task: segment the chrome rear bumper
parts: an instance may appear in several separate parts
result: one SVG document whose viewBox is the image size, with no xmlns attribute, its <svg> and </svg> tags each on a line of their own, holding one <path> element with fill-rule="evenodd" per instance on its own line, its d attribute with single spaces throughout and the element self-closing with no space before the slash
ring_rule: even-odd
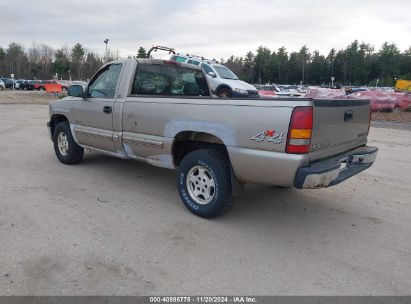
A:
<svg viewBox="0 0 411 304">
<path fill-rule="evenodd" d="M 299 168 L 295 178 L 294 187 L 301 189 L 310 189 L 327 187 L 336 185 L 353 176 L 367 169 L 372 166 L 376 159 L 378 148 L 366 146 L 326 160 L 310 164 L 311 166 Z"/>
</svg>

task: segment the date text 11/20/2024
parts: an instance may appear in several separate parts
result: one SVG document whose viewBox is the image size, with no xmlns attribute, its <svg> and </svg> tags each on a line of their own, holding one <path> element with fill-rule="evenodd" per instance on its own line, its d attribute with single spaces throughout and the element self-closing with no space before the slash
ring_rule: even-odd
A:
<svg viewBox="0 0 411 304">
<path fill-rule="evenodd" d="M 169 296 L 171 297 L 163 296 L 153 296 L 149 298 L 150 303 L 259 303 L 255 297 L 241 296 L 195 296 Z"/>
</svg>

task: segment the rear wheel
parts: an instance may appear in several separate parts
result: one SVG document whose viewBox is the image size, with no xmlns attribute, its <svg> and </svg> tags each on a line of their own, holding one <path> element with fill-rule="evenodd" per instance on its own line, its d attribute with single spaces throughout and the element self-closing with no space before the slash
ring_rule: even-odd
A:
<svg viewBox="0 0 411 304">
<path fill-rule="evenodd" d="M 65 121 L 59 123 L 55 128 L 53 136 L 53 141 L 55 153 L 60 162 L 69 165 L 78 163 L 83 159 L 84 149 L 75 142 L 71 133 L 69 122 Z"/>
<path fill-rule="evenodd" d="M 185 156 L 181 162 L 178 172 L 178 188 L 181 199 L 187 208 L 195 215 L 205 218 L 212 218 L 216 216 L 226 209 L 230 208 L 232 197 L 230 167 L 228 158 L 224 152 L 212 149 L 204 149 L 194 151 Z"/>
<path fill-rule="evenodd" d="M 45 88 L 44 87 L 40 87 L 39 90 L 41 91 L 45 91 Z"/>
</svg>

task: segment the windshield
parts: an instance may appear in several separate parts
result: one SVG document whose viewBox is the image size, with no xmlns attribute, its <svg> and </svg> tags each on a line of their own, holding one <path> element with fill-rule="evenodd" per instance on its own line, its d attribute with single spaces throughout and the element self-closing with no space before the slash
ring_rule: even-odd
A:
<svg viewBox="0 0 411 304">
<path fill-rule="evenodd" d="M 220 65 L 213 65 L 214 68 L 217 72 L 221 78 L 226 79 L 230 79 L 237 80 L 238 78 L 232 71 L 225 67 Z"/>
</svg>

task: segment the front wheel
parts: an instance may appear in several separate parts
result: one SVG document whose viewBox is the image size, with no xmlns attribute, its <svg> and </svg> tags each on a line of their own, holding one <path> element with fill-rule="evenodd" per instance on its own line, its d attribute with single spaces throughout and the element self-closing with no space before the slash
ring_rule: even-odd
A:
<svg viewBox="0 0 411 304">
<path fill-rule="evenodd" d="M 60 162 L 67 165 L 76 164 L 82 160 L 84 152 L 84 149 L 75 142 L 71 133 L 69 122 L 65 121 L 58 124 L 55 128 L 53 136 L 53 141 L 55 153 Z"/>
<path fill-rule="evenodd" d="M 232 196 L 230 168 L 228 157 L 223 152 L 212 149 L 204 149 L 194 151 L 185 156 L 180 164 L 178 172 L 178 188 L 181 199 L 187 208 L 195 215 L 205 218 L 212 218 L 216 216 L 226 209 L 230 207 Z"/>
<path fill-rule="evenodd" d="M 220 98 L 231 98 L 232 94 L 231 90 L 229 88 L 223 87 L 218 90 L 217 95 Z"/>
</svg>

